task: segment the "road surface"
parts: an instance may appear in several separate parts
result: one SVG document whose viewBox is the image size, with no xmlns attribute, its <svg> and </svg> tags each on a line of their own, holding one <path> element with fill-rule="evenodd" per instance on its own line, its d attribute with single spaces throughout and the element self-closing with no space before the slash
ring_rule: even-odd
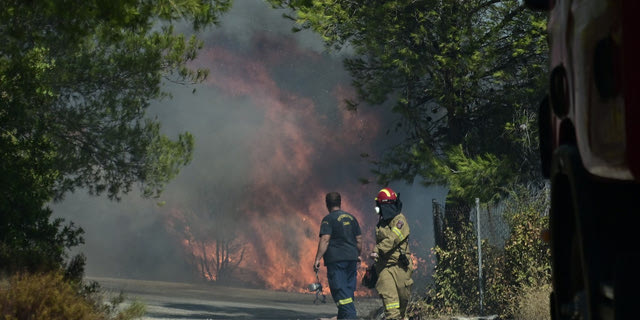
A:
<svg viewBox="0 0 640 320">
<path fill-rule="evenodd" d="M 89 277 L 88 281 L 97 281 L 108 295 L 116 295 L 122 291 L 127 299 L 125 305 L 134 299 L 143 302 L 147 307 L 147 312 L 143 320 L 202 319 L 300 319 L 328 319 L 336 316 L 337 309 L 330 296 L 327 296 L 327 304 L 314 304 L 315 294 L 310 294 L 279 292 L 256 289 L 237 288 L 213 285 L 138 280 Z M 356 298 L 356 306 L 359 316 L 363 319 L 367 318 L 371 313 L 382 305 L 380 299 L 372 298 Z"/>
</svg>

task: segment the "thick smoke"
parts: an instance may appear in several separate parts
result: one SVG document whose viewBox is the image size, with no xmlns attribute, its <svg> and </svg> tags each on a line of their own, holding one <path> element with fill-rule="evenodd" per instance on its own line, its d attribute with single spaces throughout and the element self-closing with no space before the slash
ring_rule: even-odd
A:
<svg viewBox="0 0 640 320">
<path fill-rule="evenodd" d="M 373 213 L 373 198 L 380 187 L 372 184 L 362 185 L 356 179 L 370 176 L 368 163 L 359 156 L 363 153 L 378 155 L 389 138 L 384 133 L 391 122 L 380 108 L 363 107 L 357 113 L 346 110 L 343 99 L 356 97 L 348 75 L 343 68 L 341 53 L 325 53 L 320 39 L 310 31 L 292 34 L 290 21 L 283 19 L 280 12 L 259 1 L 236 1 L 232 10 L 223 17 L 221 25 L 202 37 L 206 44 L 194 66 L 208 67 L 211 72 L 207 81 L 194 88 L 167 84 L 173 99 L 156 102 L 149 111 L 149 116 L 160 118 L 165 133 L 171 136 L 186 130 L 197 138 L 193 161 L 168 187 L 160 199 L 144 200 L 136 193 L 125 196 L 121 202 L 110 202 L 103 197 L 91 197 L 82 193 L 68 195 L 64 202 L 52 206 L 56 215 L 75 222 L 85 229 L 86 244 L 77 250 L 87 255 L 87 275 L 148 279 L 192 281 L 198 280 L 201 274 L 186 235 L 213 240 L 223 234 L 245 248 L 240 269 L 245 282 L 274 289 L 289 290 L 302 287 L 311 280 L 311 266 L 316 247 L 319 222 L 326 212 L 323 201 L 325 192 L 338 191 L 343 194 L 343 208 L 355 214 L 360 219 L 368 246 L 372 245 L 376 217 Z M 432 246 L 431 198 L 444 198 L 443 190 L 395 184 L 405 203 L 405 212 L 414 225 L 412 238 L 425 250 Z"/>
</svg>

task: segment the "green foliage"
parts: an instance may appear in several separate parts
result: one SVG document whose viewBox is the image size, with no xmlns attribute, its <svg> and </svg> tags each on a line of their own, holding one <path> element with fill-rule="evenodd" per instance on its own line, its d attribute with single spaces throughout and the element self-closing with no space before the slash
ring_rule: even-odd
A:
<svg viewBox="0 0 640 320">
<path fill-rule="evenodd" d="M 0 9 L 0 18 L 5 42 L 0 50 L 0 93 L 3 98 L 0 107 L 0 125 L 2 137 L 17 149 L 7 155 L 20 156 L 36 151 L 49 157 L 49 168 L 55 176 L 54 195 L 58 198 L 77 187 L 85 187 L 97 194 L 105 192 L 114 199 L 121 192 L 128 192 L 134 182 L 141 181 L 147 195 L 157 195 L 166 181 L 176 174 L 179 167 L 190 161 L 193 139 L 188 133 L 181 134 L 176 142 L 160 135 L 158 120 L 145 119 L 145 111 L 151 101 L 167 96 L 161 89 L 163 79 L 176 82 L 187 83 L 202 81 L 208 72 L 188 68 L 187 63 L 193 60 L 202 43 L 193 36 L 188 39 L 174 32 L 174 24 L 192 20 L 196 31 L 217 22 L 218 13 L 227 9 L 231 2 L 224 0 L 144 1 L 123 0 L 110 2 L 98 1 L 26 1 L 3 1 Z"/>
<path fill-rule="evenodd" d="M 0 149 L 9 153 L 8 157 L 0 157 L 0 169 L 6 174 L 0 174 L 0 184 L 7 189 L 0 196 L 0 272 L 12 273 L 20 270 L 40 271 L 53 270 L 62 266 L 67 255 L 65 249 L 76 246 L 84 241 L 82 237 L 83 231 L 72 223 L 64 224 L 64 220 L 59 218 L 51 220 L 51 209 L 42 206 L 49 200 L 53 193 L 51 188 L 56 177 L 55 170 L 48 166 L 50 158 L 33 156 L 27 152 L 21 156 L 10 153 L 14 150 L 14 144 L 5 144 L 6 148 Z M 39 152 L 31 150 L 35 155 Z"/>
<path fill-rule="evenodd" d="M 90 293 L 92 294 L 87 296 L 89 300 L 93 302 L 95 308 L 110 319 L 117 320 L 129 320 L 141 318 L 146 314 L 146 305 L 137 300 L 132 301 L 129 305 L 123 308 L 121 305 L 125 302 L 126 296 L 121 292 L 117 295 L 112 297 L 106 304 L 102 304 L 102 300 L 98 294 L 97 297 L 95 292 Z"/>
<path fill-rule="evenodd" d="M 138 319 L 142 317 L 146 312 L 146 305 L 139 301 L 134 301 L 128 307 L 117 314 L 114 320 L 125 320 Z"/>
<path fill-rule="evenodd" d="M 139 183 L 145 197 L 157 196 L 163 188 L 192 158 L 194 139 L 187 131 L 172 139 L 162 134 L 158 120 L 146 117 L 145 113 L 151 101 L 168 97 L 161 89 L 164 80 L 186 84 L 202 81 L 207 75 L 206 70 L 193 70 L 188 66 L 203 44 L 195 35 L 188 37 L 174 31 L 174 26 L 191 22 L 194 32 L 216 24 L 220 14 L 229 8 L 231 0 L 158 0 L 148 1 L 126 0 L 46 0 L 36 1 L 8 0 L 0 2 L 0 169 L 0 271 L 11 272 L 20 269 L 36 271 L 57 269 L 63 265 L 66 249 L 82 243 L 82 230 L 59 219 L 52 221 L 46 204 L 77 188 L 85 188 L 94 194 L 105 194 L 114 199 L 131 190 L 134 183 Z M 80 264 L 75 263 L 72 268 L 78 274 Z"/>
<path fill-rule="evenodd" d="M 509 174 L 512 170 L 508 159 L 499 159 L 494 154 L 488 153 L 482 156 L 477 156 L 473 158 L 467 156 L 461 145 L 452 147 L 446 154 L 446 157 L 441 160 L 434 158 L 430 158 L 432 169 L 429 175 L 432 181 L 441 181 L 449 186 L 449 192 L 448 199 L 466 200 L 478 198 L 483 202 L 493 202 L 498 201 L 503 193 L 503 187 L 504 183 L 512 182 L 513 177 Z"/>
<path fill-rule="evenodd" d="M 518 186 L 515 191 L 511 191 L 504 213 L 510 232 L 503 248 L 497 248 L 482 240 L 483 262 L 483 308 L 485 313 L 496 314 L 509 319 L 517 316 L 523 319 L 538 319 L 529 317 L 533 310 L 522 306 L 528 303 L 548 304 L 548 292 L 550 284 L 550 250 L 548 244 L 544 243 L 540 236 L 543 230 L 548 228 L 548 217 L 544 214 L 548 208 L 547 189 L 540 191 L 532 191 Z M 434 248 L 437 260 L 434 276 L 434 285 L 427 294 L 429 305 L 425 312 L 432 314 L 477 314 L 479 310 L 479 301 L 477 251 L 477 239 L 471 223 L 462 220 L 457 223 L 449 223 L 460 227 L 454 228 L 450 226 L 445 229 L 446 246 Z M 543 301 L 541 295 L 547 294 Z"/>
<path fill-rule="evenodd" d="M 103 304 L 100 299 L 96 299 L 95 292 L 83 293 L 82 284 L 66 280 L 62 273 L 56 272 L 51 273 L 19 274 L 12 277 L 8 287 L 0 289 L 0 318 L 10 320 L 36 319 L 41 320 L 128 320 L 137 319 L 143 316 L 145 312 L 145 306 L 139 302 L 135 302 L 121 311 L 117 311 L 117 307 L 124 299 L 122 294 L 108 304 Z"/>
<path fill-rule="evenodd" d="M 551 281 L 550 246 L 541 239 L 542 231 L 549 229 L 549 222 L 548 215 L 544 214 L 549 209 L 548 194 L 548 188 L 536 193 L 520 188 L 510 193 L 511 197 L 504 215 L 510 227 L 510 235 L 505 244 L 503 258 L 504 263 L 502 279 L 498 279 L 493 287 L 497 297 L 508 303 L 508 307 L 503 312 L 513 316 L 523 311 L 522 306 L 525 302 L 526 297 L 532 295 L 540 295 L 547 291 Z M 548 305 L 548 293 L 543 303 Z"/>
<path fill-rule="evenodd" d="M 444 232 L 447 243 L 446 248 L 438 247 L 434 248 L 437 263 L 433 277 L 434 287 L 430 288 L 427 294 L 430 298 L 430 308 L 426 311 L 442 314 L 470 314 L 477 310 L 479 298 L 478 277 L 477 248 L 474 244 L 474 232 L 471 224 L 462 222 L 456 230 L 451 227 L 447 227 Z"/>
<path fill-rule="evenodd" d="M 519 0 L 419 0 L 362 1 L 342 0 L 269 0 L 274 6 L 293 9 L 291 17 L 300 28 L 309 28 L 320 34 L 330 48 L 352 48 L 355 55 L 345 60 L 345 65 L 350 72 L 361 101 L 374 104 L 388 103 L 401 118 L 395 127 L 407 137 L 397 146 L 390 149 L 382 159 L 373 162 L 380 185 L 396 179 L 412 180 L 417 176 L 425 178 L 428 182 L 454 184 L 462 181 L 447 180 L 458 176 L 449 174 L 443 177 L 437 166 L 466 166 L 467 158 L 458 163 L 447 157 L 461 144 L 467 157 L 476 161 L 483 159 L 497 163 L 501 172 L 486 173 L 484 179 L 492 180 L 492 192 L 496 191 L 493 184 L 503 186 L 514 180 L 539 180 L 535 118 L 535 110 L 545 89 L 546 57 L 545 15 L 527 10 Z M 479 184 L 458 185 L 458 194 L 471 193 L 460 189 Z"/>
</svg>

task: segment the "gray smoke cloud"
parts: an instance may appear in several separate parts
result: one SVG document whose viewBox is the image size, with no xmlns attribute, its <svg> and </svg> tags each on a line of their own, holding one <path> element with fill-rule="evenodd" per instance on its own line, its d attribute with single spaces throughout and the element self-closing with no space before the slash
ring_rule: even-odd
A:
<svg viewBox="0 0 640 320">
<path fill-rule="evenodd" d="M 207 43 L 196 64 L 212 70 L 207 83 L 194 86 L 166 85 L 173 98 L 153 103 L 147 115 L 159 118 L 166 134 L 173 137 L 179 132 L 188 131 L 194 134 L 196 143 L 193 161 L 167 187 L 160 199 L 142 199 L 137 192 L 125 195 L 120 202 L 113 202 L 103 197 L 92 197 L 81 191 L 68 195 L 63 202 L 52 204 L 54 215 L 75 222 L 85 230 L 86 244 L 73 251 L 87 255 L 87 275 L 159 280 L 188 281 L 198 280 L 198 271 L 188 262 L 181 239 L 167 229 L 167 221 L 173 209 L 185 210 L 207 206 L 201 199 L 213 196 L 244 207 L 228 214 L 235 224 L 244 224 L 249 217 L 244 211 L 250 207 L 265 215 L 257 222 L 277 221 L 268 211 L 270 205 L 261 198 L 269 189 L 261 179 L 279 190 L 289 190 L 281 199 L 314 199 L 284 210 L 297 210 L 316 201 L 322 210 L 324 194 L 307 194 L 313 192 L 340 190 L 350 206 L 362 219 L 370 240 L 374 223 L 373 198 L 380 187 L 373 184 L 359 185 L 353 182 L 360 176 L 370 176 L 367 162 L 359 154 L 381 152 L 379 140 L 390 139 L 384 135 L 387 114 L 380 108 L 354 113 L 345 112 L 342 98 L 353 96 L 347 72 L 342 67 L 343 53 L 326 53 L 320 37 L 308 31 L 291 33 L 292 22 L 281 17 L 283 11 L 273 9 L 262 1 L 238 0 L 221 21 L 221 25 L 200 37 Z M 424 249 L 433 246 L 431 200 L 435 198 L 442 202 L 446 193 L 443 188 L 425 188 L 419 185 L 392 184 L 393 189 L 401 193 L 406 214 L 412 222 L 413 238 Z M 304 234 L 314 237 L 323 212 L 316 212 Z M 242 230 L 249 239 L 256 230 L 248 226 Z M 306 252 L 293 252 L 296 257 L 305 256 Z M 286 161 L 275 161 L 284 154 Z"/>
</svg>

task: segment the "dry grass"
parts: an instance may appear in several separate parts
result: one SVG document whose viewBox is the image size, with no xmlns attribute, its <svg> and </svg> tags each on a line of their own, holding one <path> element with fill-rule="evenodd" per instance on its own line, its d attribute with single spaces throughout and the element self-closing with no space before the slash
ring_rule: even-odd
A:
<svg viewBox="0 0 640 320">
<path fill-rule="evenodd" d="M 10 284 L 9 285 L 9 280 L 4 278 L 0 278 L 0 290 L 5 290 L 9 288 Z"/>
<path fill-rule="evenodd" d="M 0 319 L 7 320 L 125 320 L 138 319 L 144 315 L 146 306 L 138 302 L 134 302 L 126 308 L 119 310 L 118 305 L 124 298 L 109 304 L 103 304 L 99 301 L 79 293 L 79 287 L 66 281 L 60 272 L 43 274 L 21 274 L 11 277 L 7 284 L 0 286 Z"/>
<path fill-rule="evenodd" d="M 0 318 L 9 320 L 18 319 L 56 320 L 61 319 L 76 320 L 104 320 L 102 316 L 94 310 L 93 306 L 79 295 L 73 286 L 63 280 L 62 274 L 58 273 L 49 273 L 51 274 L 23 275 L 14 276 L 10 281 L 10 288 L 0 290 Z"/>
<path fill-rule="evenodd" d="M 516 299 L 516 308 L 514 314 L 514 320 L 551 320 L 550 314 L 549 297 L 551 290 L 551 285 L 542 285 L 544 286 L 537 287 L 525 288 L 521 296 Z"/>
</svg>

